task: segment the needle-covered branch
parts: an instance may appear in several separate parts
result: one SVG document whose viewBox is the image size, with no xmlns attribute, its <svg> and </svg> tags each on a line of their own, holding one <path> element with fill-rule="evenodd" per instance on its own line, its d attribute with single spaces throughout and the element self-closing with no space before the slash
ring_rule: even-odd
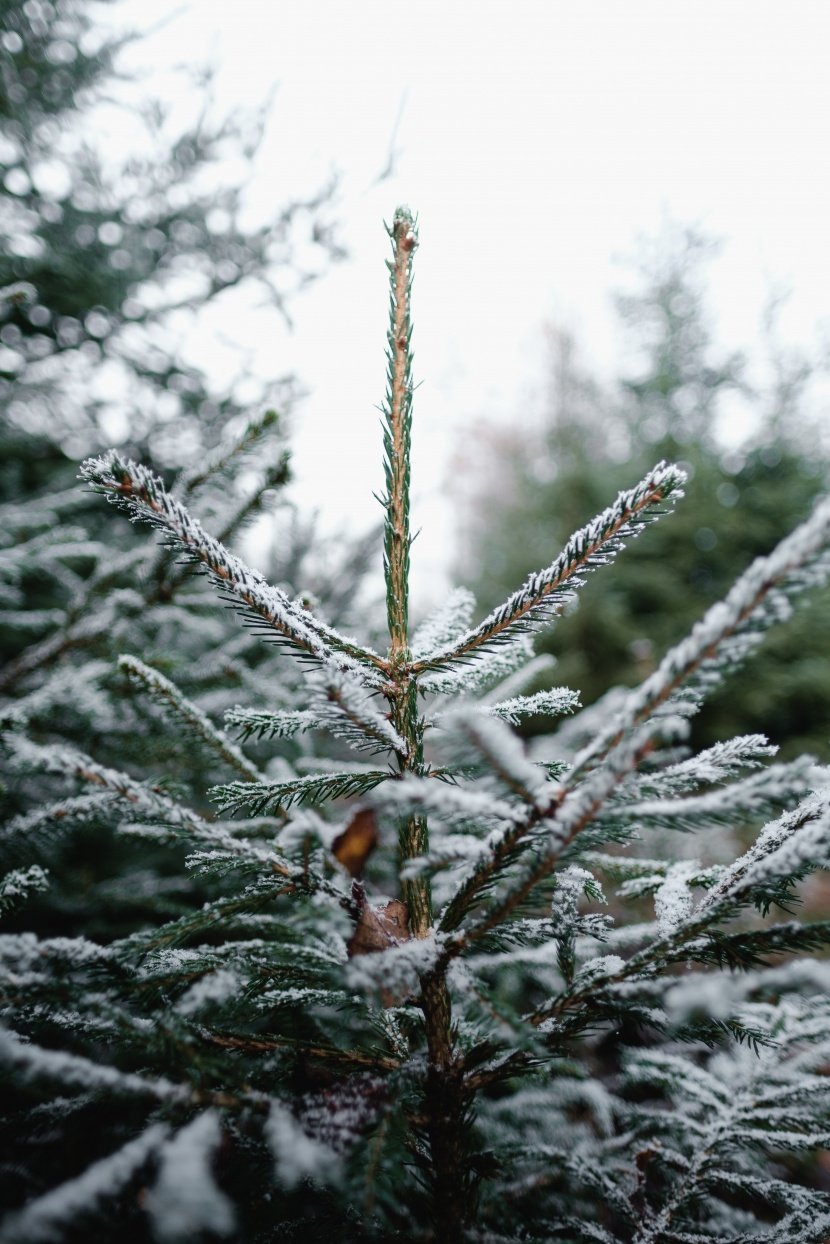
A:
<svg viewBox="0 0 830 1244">
<path fill-rule="evenodd" d="M 478 895 L 512 863 L 518 845 L 541 825 L 544 829 L 540 855 L 524 866 L 518 878 L 501 889 L 492 909 L 477 919 L 468 934 L 474 938 L 505 919 L 556 866 L 557 862 L 578 837 L 596 823 L 620 817 L 622 809 L 607 803 L 626 776 L 635 771 L 657 742 L 678 729 L 682 723 L 658 712 L 674 696 L 682 693 L 691 682 L 693 691 L 711 688 L 753 651 L 773 621 L 790 612 L 790 601 L 808 588 L 825 583 L 830 573 L 830 501 L 818 506 L 813 516 L 766 558 L 758 559 L 737 582 L 723 603 L 712 608 L 687 639 L 666 655 L 657 671 L 637 691 L 633 692 L 612 724 L 577 758 L 573 768 L 544 808 L 529 813 L 522 825 L 512 827 L 494 847 L 491 857 L 480 862 L 442 917 L 441 927 L 448 931 L 456 926 Z M 745 783 L 746 795 L 752 798 L 764 791 L 786 798 L 784 777 L 774 772 Z M 718 815 L 728 815 L 729 797 L 706 796 L 701 808 L 695 808 L 692 821 L 699 825 L 705 809 L 720 808 Z M 659 806 L 665 819 L 682 822 L 689 812 L 682 801 L 675 801 L 671 812 L 665 800 Z M 795 789 L 806 780 L 809 758 L 795 776 Z"/>
<path fill-rule="evenodd" d="M 119 668 L 125 672 L 135 684 L 149 693 L 150 697 L 195 735 L 209 750 L 220 757 L 225 764 L 243 775 L 248 781 L 257 782 L 262 781 L 262 776 L 257 768 L 231 740 L 191 701 L 186 698 L 171 680 L 136 657 L 125 655 L 119 658 Z"/>
<path fill-rule="evenodd" d="M 204 568 L 215 583 L 252 624 L 288 644 L 301 654 L 321 664 L 349 668 L 355 675 L 374 680 L 381 662 L 377 655 L 345 638 L 318 620 L 299 603 L 292 601 L 281 589 L 269 585 L 260 573 L 251 569 L 207 533 L 182 505 L 167 493 L 161 480 L 141 465 L 122 459 L 114 450 L 108 456 L 88 460 L 82 467 L 82 476 L 134 519 L 148 521 L 162 533 L 172 547 L 177 548 L 195 564 Z"/>
<path fill-rule="evenodd" d="M 573 598 L 574 592 L 584 584 L 586 573 L 613 560 L 627 539 L 637 536 L 644 528 L 663 514 L 681 497 L 686 475 L 679 467 L 661 463 L 633 489 L 621 492 L 613 505 L 572 536 L 561 553 L 550 566 L 531 575 L 519 589 L 481 623 L 451 646 L 425 655 L 413 667 L 418 671 L 435 670 L 453 662 L 461 661 L 494 644 L 503 643 L 522 631 L 537 630 L 549 624 Z"/>
<path fill-rule="evenodd" d="M 808 589 L 824 585 L 830 574 L 830 500 L 826 499 L 816 507 L 811 517 L 781 542 L 769 556 L 758 558 L 737 580 L 723 601 L 711 607 L 685 640 L 669 651 L 654 672 L 628 700 L 619 716 L 587 746 L 574 762 L 577 776 L 583 774 L 611 750 L 625 733 L 651 716 L 681 690 L 688 694 L 686 711 L 694 711 L 702 696 L 709 693 L 757 647 L 770 627 L 790 618 L 793 601 Z"/>
</svg>

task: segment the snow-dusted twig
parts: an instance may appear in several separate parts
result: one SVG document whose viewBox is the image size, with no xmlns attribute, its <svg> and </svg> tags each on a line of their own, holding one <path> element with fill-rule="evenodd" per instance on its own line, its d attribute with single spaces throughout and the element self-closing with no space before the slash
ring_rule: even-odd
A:
<svg viewBox="0 0 830 1244">
<path fill-rule="evenodd" d="M 703 692 L 711 691 L 729 671 L 741 664 L 762 639 L 768 627 L 787 618 L 792 610 L 791 600 L 809 588 L 821 585 L 830 575 L 830 498 L 819 503 L 811 517 L 783 540 L 769 556 L 758 558 L 738 579 L 722 602 L 713 605 L 685 639 L 669 651 L 656 669 L 628 699 L 617 717 L 576 758 L 573 777 L 578 779 L 612 749 L 633 728 L 657 712 L 676 692 L 692 683 Z"/>
<path fill-rule="evenodd" d="M 150 521 L 172 544 L 205 569 L 212 579 L 245 614 L 253 624 L 280 638 L 309 658 L 323 665 L 348 668 L 358 677 L 376 681 L 375 671 L 383 665 L 377 654 L 341 636 L 316 618 L 300 604 L 290 600 L 281 589 L 269 585 L 260 573 L 251 569 L 204 530 L 182 505 L 168 494 L 162 482 L 145 467 L 122 458 L 115 450 L 103 457 L 86 461 L 81 468 L 83 477 L 134 518 Z"/>
<path fill-rule="evenodd" d="M 519 589 L 481 623 L 455 643 L 426 655 L 416 662 L 414 668 L 419 672 L 436 669 L 471 656 L 483 648 L 503 641 L 520 630 L 537 629 L 546 625 L 572 599 L 574 591 L 583 585 L 585 572 L 612 561 L 627 539 L 637 535 L 649 523 L 656 519 L 681 496 L 686 475 L 678 466 L 660 463 L 633 489 L 620 492 L 615 503 L 572 536 L 561 553 L 550 566 L 531 575 Z"/>
<path fill-rule="evenodd" d="M 230 739 L 191 701 L 185 697 L 172 681 L 134 656 L 122 655 L 119 659 L 119 668 L 127 674 L 133 682 L 147 691 L 153 699 L 180 721 L 201 741 L 212 751 L 218 754 L 225 763 L 252 782 L 262 781 L 262 776 L 258 769 Z"/>
</svg>

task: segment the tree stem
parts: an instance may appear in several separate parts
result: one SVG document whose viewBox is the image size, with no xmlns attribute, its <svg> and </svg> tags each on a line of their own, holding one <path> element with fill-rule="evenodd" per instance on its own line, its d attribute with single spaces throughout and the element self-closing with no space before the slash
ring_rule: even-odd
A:
<svg viewBox="0 0 830 1244">
<path fill-rule="evenodd" d="M 386 483 L 384 549 L 390 646 L 386 692 L 394 727 L 407 744 L 407 754 L 397 757 L 401 771 L 424 775 L 423 722 L 419 713 L 417 680 L 411 666 L 408 633 L 409 555 L 410 543 L 409 509 L 412 387 L 410 302 L 413 254 L 417 244 L 416 222 L 407 208 L 397 209 L 390 232 L 394 254 L 390 264 L 390 321 L 384 439 Z M 430 1215 L 434 1239 L 442 1244 L 457 1244 L 471 1222 L 475 1187 L 467 1154 L 471 1095 L 463 1077 L 463 1065 L 454 1047 L 450 997 L 443 964 L 422 976 L 420 1004 L 424 1017 L 429 1063 L 424 1089 L 429 1159 L 425 1173 L 431 1193 Z M 401 896 L 407 907 L 410 933 L 415 938 L 427 938 L 433 930 L 431 883 L 428 876 L 401 877 Z M 398 848 L 401 875 L 407 863 L 424 855 L 429 846 L 427 818 L 413 815 L 400 824 Z"/>
<path fill-rule="evenodd" d="M 387 493 L 386 502 L 385 545 L 387 587 L 387 613 L 391 641 L 390 662 L 395 667 L 408 659 L 408 602 L 409 552 L 411 541 L 409 526 L 409 501 L 412 393 L 410 340 L 411 336 L 410 301 L 413 256 L 417 243 L 416 223 L 407 208 L 398 208 L 389 232 L 393 243 L 394 258 L 389 265 L 391 277 L 386 408 L 385 461 Z"/>
<path fill-rule="evenodd" d="M 465 1230 L 474 1221 L 476 1184 L 470 1167 L 469 1151 L 471 1091 L 464 1081 L 463 1068 L 454 1048 L 451 1020 L 451 1002 L 445 975 L 442 969 L 423 980 L 421 1003 L 425 1019 L 429 1057 L 426 1086 L 427 1127 L 430 1155 L 429 1183 L 432 1191 L 432 1227 L 436 1244 L 455 1244 L 464 1238 Z"/>
</svg>

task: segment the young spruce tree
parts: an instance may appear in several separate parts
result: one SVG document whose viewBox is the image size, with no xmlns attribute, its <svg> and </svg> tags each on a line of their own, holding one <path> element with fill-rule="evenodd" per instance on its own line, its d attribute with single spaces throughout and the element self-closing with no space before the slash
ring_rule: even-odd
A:
<svg viewBox="0 0 830 1244">
<path fill-rule="evenodd" d="M 830 942 L 830 923 L 790 919 L 802 879 L 826 865 L 830 848 L 830 783 L 810 757 L 776 765 L 762 736 L 739 737 L 694 755 L 683 749 L 690 716 L 805 591 L 830 576 L 830 502 L 746 572 L 637 689 L 592 724 L 587 744 L 543 765 L 531 762 L 512 727 L 527 713 L 568 714 L 579 708 L 574 690 L 521 694 L 540 666 L 531 646 L 593 570 L 608 563 L 682 496 L 683 472 L 662 462 L 626 491 L 476 627 L 469 593 L 457 592 L 413 635 L 408 624 L 411 282 L 417 223 L 403 208 L 394 217 L 385 437 L 385 560 L 389 646 L 384 654 L 334 628 L 319 603 L 265 582 L 186 509 L 226 470 L 231 451 L 167 490 L 155 475 L 114 451 L 84 464 L 84 477 L 132 520 L 152 524 L 176 558 L 195 565 L 261 638 L 280 645 L 234 692 L 248 701 L 226 711 L 235 642 L 167 552 L 150 550 L 131 587 L 99 594 L 93 611 L 119 621 L 120 668 L 137 693 L 88 662 L 56 665 L 3 710 L 5 765 L 16 812 L 3 829 L 5 908 L 64 882 L 62 840 L 92 821 L 135 843 L 133 866 L 96 893 L 125 912 L 122 936 L 97 941 L 95 905 L 64 893 L 74 931 L 27 930 L 25 905 L 1 938 L 4 1200 L 0 1241 L 95 1240 L 549 1241 L 661 1244 L 718 1240 L 818 1244 L 830 1235 L 830 1209 L 816 1152 L 830 1136 L 830 970 L 808 954 Z M 89 755 L 60 740 L 60 712 L 96 718 Z M 184 848 L 191 881 L 158 861 Z M 729 856 L 730 839 L 757 827 L 750 850 Z M 697 834 L 698 859 L 674 848 L 679 834 Z M 616 887 L 612 916 L 603 912 L 603 884 Z M 204 765 L 181 761 L 195 745 Z"/>
</svg>

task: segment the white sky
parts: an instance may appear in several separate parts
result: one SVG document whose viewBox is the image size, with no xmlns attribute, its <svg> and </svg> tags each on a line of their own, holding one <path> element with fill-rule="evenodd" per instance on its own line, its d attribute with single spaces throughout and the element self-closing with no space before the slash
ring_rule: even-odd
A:
<svg viewBox="0 0 830 1244">
<path fill-rule="evenodd" d="M 164 66 L 213 58 L 220 62 L 219 98 L 222 105 L 255 104 L 278 82 L 273 119 L 250 200 L 259 214 L 319 185 L 333 168 L 342 174 L 339 214 L 351 259 L 294 304 L 295 332 L 274 334 L 273 322 L 252 317 L 237 328 L 257 348 L 255 365 L 264 377 L 296 370 L 312 391 L 298 417 L 293 446 L 300 499 L 321 508 L 327 530 L 363 530 L 380 513 L 370 494 L 382 487 L 377 406 L 383 396 L 387 241 L 382 225 L 401 201 L 418 211 L 422 228 L 414 299 L 416 396 L 413 519 L 424 530 L 413 552 L 416 604 L 427 605 L 445 585 L 454 527 L 450 460 L 462 427 L 481 414 L 517 421 L 532 417 L 533 391 L 542 384 L 541 322 L 552 315 L 574 326 L 590 360 L 609 373 L 622 362 L 609 292 L 625 278 L 613 257 L 630 252 L 637 232 L 654 233 L 665 209 L 682 222 L 699 223 L 728 242 L 710 275 L 721 337 L 728 345 L 750 344 L 769 279 L 793 285 L 784 325 L 791 339 L 809 341 L 828 311 L 830 292 L 830 177 L 827 158 L 830 111 L 830 7 L 825 0 L 570 0 L 524 0 L 488 5 L 462 0 L 399 5 L 368 0 L 197 0 L 170 18 L 170 0 L 124 0 L 118 13 L 141 29 L 164 17 L 168 22 L 131 55 L 149 72 L 148 89 L 162 90 Z M 403 98 L 396 174 L 376 185 Z M 192 346 L 194 357 L 208 365 L 218 353 L 210 334 L 230 327 L 217 322 Z"/>
</svg>

